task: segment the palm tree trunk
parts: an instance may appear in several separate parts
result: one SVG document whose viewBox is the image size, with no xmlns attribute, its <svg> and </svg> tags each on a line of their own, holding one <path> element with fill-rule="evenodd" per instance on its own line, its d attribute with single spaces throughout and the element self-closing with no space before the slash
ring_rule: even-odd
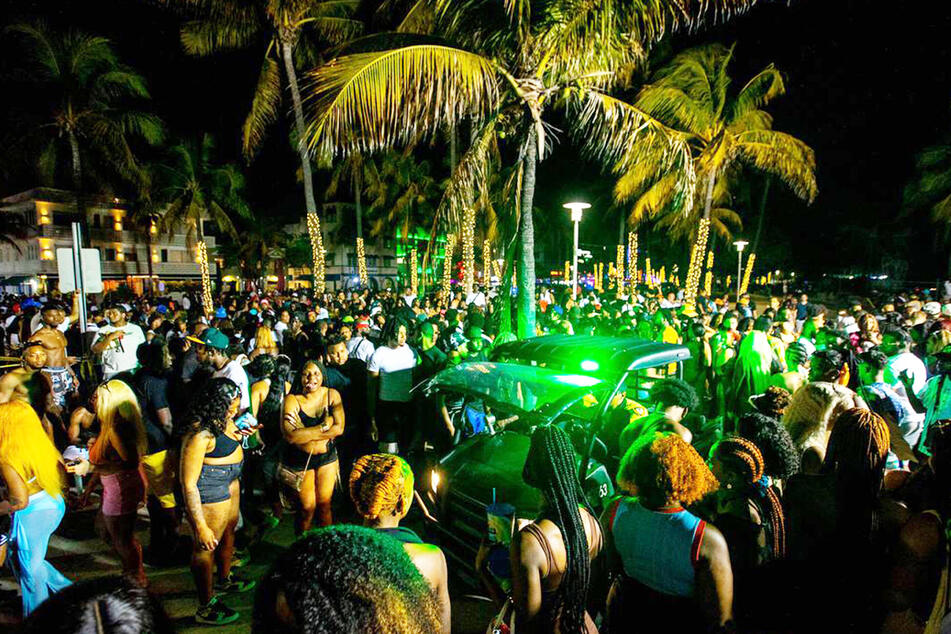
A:
<svg viewBox="0 0 951 634">
<path fill-rule="evenodd" d="M 151 229 L 151 220 L 147 232 L 147 262 L 148 268 L 149 290 L 150 297 L 155 295 L 155 281 L 153 275 L 154 271 L 152 253 L 153 255 L 153 237 Z"/>
<path fill-rule="evenodd" d="M 752 245 L 751 253 L 757 253 L 763 227 L 767 200 L 769 192 L 771 181 L 770 177 L 767 176 L 766 178 L 760 206 L 756 232 Z"/>
<path fill-rule="evenodd" d="M 72 176 L 76 208 L 78 216 L 82 229 L 83 239 L 87 244 L 89 239 L 88 230 L 88 225 L 86 217 L 83 191 L 82 180 L 82 169 L 79 143 L 74 130 L 69 129 L 68 136 L 71 151 L 72 171 Z"/>
<path fill-rule="evenodd" d="M 302 170 L 305 197 L 306 213 L 316 213 L 316 207 L 311 166 L 307 150 L 303 143 L 305 130 L 302 103 L 293 57 L 293 48 L 291 43 L 287 41 L 281 41 L 281 51 L 288 82 L 292 97 L 295 127 Z"/>
<path fill-rule="evenodd" d="M 687 275 L 684 304 L 691 306 L 695 304 L 699 286 L 701 273 L 706 259 L 706 250 L 715 184 L 716 180 L 716 174 L 713 170 L 709 175 L 705 197 L 704 214 L 697 232 L 696 240 L 691 251 Z"/>
<path fill-rule="evenodd" d="M 356 238 L 363 238 L 362 221 L 362 181 L 361 174 L 355 172 L 354 177 L 355 212 L 356 218 Z"/>
<path fill-rule="evenodd" d="M 523 177 L 521 191 L 521 213 L 519 231 L 520 240 L 517 275 L 518 293 L 518 337 L 522 339 L 535 336 L 535 272 L 534 249 L 534 230 L 532 214 L 538 156 L 536 145 L 537 141 L 534 128 L 530 128 L 526 145 L 522 158 Z"/>
</svg>

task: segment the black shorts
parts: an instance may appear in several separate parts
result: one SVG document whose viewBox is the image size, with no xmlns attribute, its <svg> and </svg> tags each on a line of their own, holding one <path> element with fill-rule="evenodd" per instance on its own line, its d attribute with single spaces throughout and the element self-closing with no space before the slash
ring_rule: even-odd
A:
<svg viewBox="0 0 951 634">
<path fill-rule="evenodd" d="M 323 466 L 335 462 L 338 458 L 336 447 L 334 441 L 329 441 L 327 452 L 311 455 L 308 464 L 308 454 L 293 446 L 288 446 L 285 451 L 283 459 L 283 464 L 288 468 L 297 471 L 305 470 L 305 466 L 308 470 L 315 470 Z"/>
</svg>

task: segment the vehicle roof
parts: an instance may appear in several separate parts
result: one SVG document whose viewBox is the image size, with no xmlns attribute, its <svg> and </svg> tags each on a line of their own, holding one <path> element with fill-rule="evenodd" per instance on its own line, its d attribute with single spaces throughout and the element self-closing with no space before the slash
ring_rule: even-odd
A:
<svg viewBox="0 0 951 634">
<path fill-rule="evenodd" d="M 686 360 L 691 357 L 690 351 L 682 345 L 667 344 L 634 337 L 620 337 L 559 334 L 532 338 L 503 344 L 493 349 L 493 359 L 504 359 L 508 361 L 529 361 L 554 365 L 580 373 L 598 375 L 618 375 L 624 372 L 645 369 Z M 595 361 L 598 367 L 582 368 L 582 361 Z"/>
<path fill-rule="evenodd" d="M 599 378 L 580 373 L 572 373 L 550 368 L 514 363 L 502 363 L 473 361 L 463 363 L 442 370 L 422 385 L 422 389 L 427 393 L 437 388 L 444 388 L 472 395 L 525 411 L 534 411 L 540 406 L 557 402 L 567 396 L 587 391 L 605 383 Z"/>
</svg>

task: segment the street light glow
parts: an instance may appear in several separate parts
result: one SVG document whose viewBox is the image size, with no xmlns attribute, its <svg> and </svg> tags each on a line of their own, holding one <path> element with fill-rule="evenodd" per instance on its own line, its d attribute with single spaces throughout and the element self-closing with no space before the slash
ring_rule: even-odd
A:
<svg viewBox="0 0 951 634">
<path fill-rule="evenodd" d="M 748 241 L 742 240 L 738 240 L 733 243 L 733 244 L 739 252 L 743 252 L 746 246 L 749 244 Z"/>
<path fill-rule="evenodd" d="M 591 207 L 590 203 L 582 202 L 570 202 L 563 204 L 563 207 L 571 211 L 571 220 L 574 222 L 580 222 L 584 210 Z"/>
</svg>

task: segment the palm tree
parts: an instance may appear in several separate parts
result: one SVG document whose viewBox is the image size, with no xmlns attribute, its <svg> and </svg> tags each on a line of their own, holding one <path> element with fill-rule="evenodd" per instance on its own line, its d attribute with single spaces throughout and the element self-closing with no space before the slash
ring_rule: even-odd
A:
<svg viewBox="0 0 951 634">
<path fill-rule="evenodd" d="M 285 251 L 291 241 L 290 236 L 283 231 L 280 223 L 274 217 L 255 214 L 251 221 L 241 223 L 241 240 L 231 241 L 220 250 L 225 260 L 238 266 L 242 276 L 248 279 L 260 280 L 268 275 L 269 268 L 274 262 L 285 259 Z"/>
<path fill-rule="evenodd" d="M 356 237 L 363 238 L 363 195 L 368 185 L 376 182 L 379 178 L 378 168 L 373 158 L 359 153 L 354 153 L 335 163 L 325 194 L 327 198 L 334 198 L 346 184 L 352 192 L 354 197 Z"/>
<path fill-rule="evenodd" d="M 168 161 L 155 167 L 156 177 L 155 194 L 163 205 L 161 221 L 162 230 L 170 235 L 183 227 L 186 233 L 186 243 L 190 247 L 197 242 L 199 254 L 207 254 L 204 226 L 205 218 L 209 219 L 222 231 L 237 241 L 238 235 L 231 215 L 250 219 L 251 212 L 243 197 L 244 176 L 236 165 L 229 163 L 219 165 L 213 162 L 214 144 L 213 138 L 207 132 L 198 139 L 183 140 L 170 148 Z M 204 296 L 210 300 L 210 283 L 203 270 L 202 280 Z M 206 302 L 205 311 L 210 309 Z"/>
<path fill-rule="evenodd" d="M 164 138 L 163 125 L 155 115 L 135 109 L 134 104 L 150 99 L 144 78 L 133 70 L 121 64 L 108 39 L 72 30 L 58 31 L 41 22 L 14 24 L 4 31 L 22 42 L 22 71 L 26 80 L 35 85 L 36 111 L 44 114 L 38 130 L 42 136 L 42 146 L 36 155 L 39 169 L 51 182 L 62 157 L 67 157 L 73 188 L 77 198 L 77 209 L 83 210 L 82 193 L 90 173 L 108 171 L 123 181 L 139 188 L 147 183 L 147 174 L 135 156 L 133 145 L 136 140 L 157 146 Z M 97 190 L 101 183 L 93 185 Z"/>
<path fill-rule="evenodd" d="M 394 227 L 403 242 L 407 241 L 411 232 L 420 227 L 428 227 L 428 221 L 432 218 L 441 195 L 438 180 L 433 176 L 430 162 L 414 157 L 411 146 L 400 152 L 388 149 L 379 157 L 380 165 L 377 177 L 370 185 L 371 205 L 375 218 L 370 232 L 373 237 L 379 237 L 385 234 L 391 235 Z"/>
<path fill-rule="evenodd" d="M 941 227 L 941 238 L 946 245 L 951 239 L 951 141 L 946 141 L 929 147 L 918 154 L 915 165 L 916 173 L 914 180 L 905 186 L 903 193 L 903 205 L 905 213 L 928 209 L 933 222 Z M 949 255 L 947 271 L 951 275 L 951 255 Z"/>
<path fill-rule="evenodd" d="M 335 59 L 311 73 L 310 99 L 314 108 L 304 139 L 309 150 L 322 158 L 377 150 L 436 136 L 440 130 L 470 124 L 472 142 L 457 164 L 437 213 L 448 224 L 457 223 L 463 209 L 478 196 L 487 177 L 491 151 L 497 137 L 509 138 L 518 168 L 519 191 L 513 205 L 518 216 L 519 253 L 517 271 L 519 288 L 518 335 L 524 337 L 534 335 L 535 307 L 534 225 L 531 216 L 538 163 L 546 154 L 549 136 L 544 115 L 556 106 L 567 105 L 573 130 L 594 155 L 611 160 L 648 137 L 665 148 L 665 163 L 683 162 L 689 155 L 687 145 L 643 112 L 606 94 L 606 90 L 621 83 L 644 57 L 645 51 L 666 32 L 745 11 L 756 0 L 709 0 L 689 5 L 646 0 L 623 2 L 565 0 L 420 0 L 412 9 L 419 16 L 421 8 L 430 8 L 432 20 L 415 20 L 416 24 L 434 23 L 433 30 L 452 44 L 411 43 L 384 50 L 352 53 Z M 693 175 L 685 168 L 684 189 L 690 189 Z"/>
<path fill-rule="evenodd" d="M 630 218 L 634 223 L 647 216 L 673 215 L 667 224 L 697 232 L 688 275 L 688 297 L 692 302 L 706 250 L 707 229 L 715 218 L 714 207 L 716 202 L 720 217 L 736 220 L 735 215 L 719 205 L 728 203 L 731 189 L 742 175 L 743 167 L 771 175 L 788 186 L 797 196 L 811 203 L 817 192 L 814 151 L 794 136 L 773 129 L 771 115 L 762 108 L 786 91 L 780 72 L 770 64 L 736 91 L 732 90 L 729 68 L 734 48 L 713 44 L 688 50 L 679 54 L 653 77 L 653 82 L 640 90 L 634 105 L 690 140 L 692 166 L 701 185 L 691 197 L 681 186 L 683 175 L 656 160 L 657 149 L 648 145 L 637 146 L 617 164 L 620 177 L 614 192 L 619 202 L 635 200 Z M 702 209 L 702 217 L 695 213 L 694 196 Z"/>
<path fill-rule="evenodd" d="M 192 0 L 164 0 L 166 4 L 182 7 L 189 11 L 199 6 L 198 15 L 181 27 L 181 40 L 187 54 L 202 56 L 259 45 L 263 53 L 263 60 L 248 114 L 242 129 L 242 149 L 247 160 L 253 158 L 265 139 L 270 125 L 276 121 L 281 103 L 282 83 L 291 93 L 293 120 L 296 139 L 302 138 L 304 131 L 304 115 L 296 68 L 303 66 L 310 67 L 319 62 L 321 48 L 343 42 L 362 32 L 363 24 L 352 17 L 360 0 L 269 0 L 265 3 L 246 0 L 206 0 L 199 3 Z M 311 166 L 306 151 L 300 149 L 300 156 L 307 214 L 317 214 Z"/>
</svg>

